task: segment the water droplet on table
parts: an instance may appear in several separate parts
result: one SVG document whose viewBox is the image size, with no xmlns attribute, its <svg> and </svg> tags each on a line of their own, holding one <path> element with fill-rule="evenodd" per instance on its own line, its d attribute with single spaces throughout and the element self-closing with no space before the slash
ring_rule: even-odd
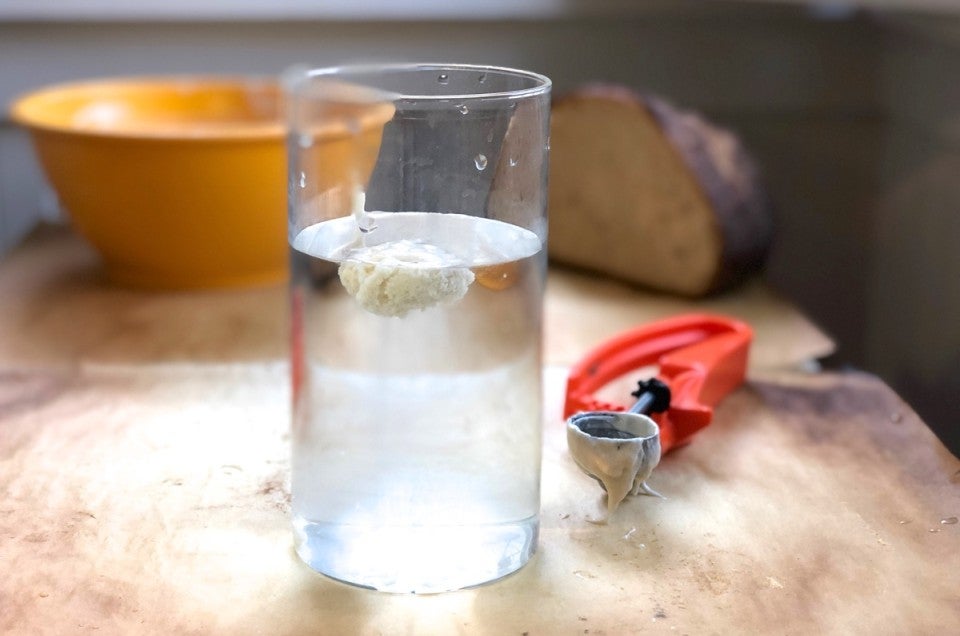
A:
<svg viewBox="0 0 960 636">
<path fill-rule="evenodd" d="M 449 81 L 449 77 L 447 73 L 440 73 L 437 79 L 438 83 L 446 85 Z"/>
<path fill-rule="evenodd" d="M 475 156 L 474 161 L 477 169 L 481 171 L 487 167 L 488 161 L 485 155 L 481 153 Z"/>
<path fill-rule="evenodd" d="M 482 84 L 485 82 L 486 78 L 486 73 L 481 73 L 478 77 L 478 83 Z"/>
<path fill-rule="evenodd" d="M 461 114 L 465 115 L 469 113 L 469 108 L 465 105 L 461 105 L 457 108 Z"/>
</svg>

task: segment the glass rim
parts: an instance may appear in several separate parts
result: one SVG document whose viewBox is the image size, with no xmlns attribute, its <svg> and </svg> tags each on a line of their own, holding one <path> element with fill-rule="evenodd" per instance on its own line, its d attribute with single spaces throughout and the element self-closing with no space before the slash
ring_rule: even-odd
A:
<svg viewBox="0 0 960 636">
<path fill-rule="evenodd" d="M 391 72 L 422 71 L 468 71 L 489 72 L 526 78 L 534 81 L 534 86 L 513 90 L 473 93 L 465 92 L 459 93 L 455 92 L 439 95 L 423 95 L 390 91 L 393 100 L 441 101 L 454 99 L 467 100 L 512 98 L 516 99 L 532 97 L 547 94 L 553 85 L 550 78 L 540 73 L 502 66 L 453 63 L 362 63 L 360 64 L 348 64 L 308 69 L 304 72 L 304 77 L 307 81 L 321 77 L 330 77 L 342 74 L 353 73 L 358 75 Z"/>
</svg>

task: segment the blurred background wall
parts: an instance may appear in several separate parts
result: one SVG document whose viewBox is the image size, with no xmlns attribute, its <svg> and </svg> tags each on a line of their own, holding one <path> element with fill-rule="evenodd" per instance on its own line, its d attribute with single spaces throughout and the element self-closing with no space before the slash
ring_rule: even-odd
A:
<svg viewBox="0 0 960 636">
<path fill-rule="evenodd" d="M 537 0 L 464 3 L 417 0 L 401 3 L 374 0 L 335 7 L 299 0 L 270 3 L 208 0 L 129 3 L 124 9 L 106 1 L 10 0 L 0 7 L 0 104 L 8 104 L 16 94 L 49 83 L 100 76 L 163 73 L 225 72 L 274 74 L 295 61 L 320 66 L 353 61 L 460 61 L 526 67 L 553 77 L 556 95 L 585 81 L 614 81 L 656 92 L 738 131 L 759 159 L 777 206 L 779 234 L 766 274 L 771 285 L 793 300 L 838 341 L 839 351 L 827 364 L 863 368 L 879 374 L 909 402 L 957 454 L 960 449 L 960 123 L 960 3 L 947 0 L 865 0 L 861 2 L 737 2 Z M 0 118 L 0 252 L 16 244 L 41 218 L 60 219 L 56 200 L 45 186 L 25 135 Z"/>
</svg>

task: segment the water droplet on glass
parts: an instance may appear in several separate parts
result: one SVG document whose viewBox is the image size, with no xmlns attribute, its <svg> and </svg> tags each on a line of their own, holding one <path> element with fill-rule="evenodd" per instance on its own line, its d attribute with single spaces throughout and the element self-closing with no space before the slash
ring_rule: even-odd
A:
<svg viewBox="0 0 960 636">
<path fill-rule="evenodd" d="M 378 226 L 372 218 L 364 211 L 357 216 L 357 226 L 362 233 L 366 234 L 378 229 Z"/>
<path fill-rule="evenodd" d="M 313 139 L 311 135 L 307 134 L 300 134 L 298 137 L 298 145 L 302 148 L 308 148 L 312 146 Z"/>
<path fill-rule="evenodd" d="M 484 83 L 486 79 L 486 73 L 481 73 L 478 77 L 478 83 Z"/>
<path fill-rule="evenodd" d="M 950 517 L 947 517 L 940 520 L 940 523 L 944 525 L 953 525 L 958 523 L 958 517 L 954 516 Z"/>
<path fill-rule="evenodd" d="M 477 154 L 474 160 L 477 169 L 481 171 L 487 167 L 488 161 L 485 155 L 481 153 L 482 154 Z"/>
<path fill-rule="evenodd" d="M 299 177 L 299 187 L 301 188 L 305 188 L 306 186 L 306 176 L 304 172 L 300 172 Z"/>
<path fill-rule="evenodd" d="M 458 109 L 461 114 L 465 115 L 469 113 L 469 108 L 465 105 L 460 105 Z"/>
<path fill-rule="evenodd" d="M 514 157 L 510 157 L 509 160 L 509 165 L 510 167 L 514 167 L 518 165 L 518 160 Z"/>
<path fill-rule="evenodd" d="M 447 84 L 449 81 L 449 77 L 447 73 L 440 73 L 438 76 L 437 81 L 441 84 Z"/>
<path fill-rule="evenodd" d="M 899 523 L 901 525 L 905 525 L 911 523 L 911 521 L 909 520 L 900 520 Z"/>
<path fill-rule="evenodd" d="M 930 528 L 929 531 L 931 533 L 938 533 L 942 530 L 939 528 Z"/>
</svg>

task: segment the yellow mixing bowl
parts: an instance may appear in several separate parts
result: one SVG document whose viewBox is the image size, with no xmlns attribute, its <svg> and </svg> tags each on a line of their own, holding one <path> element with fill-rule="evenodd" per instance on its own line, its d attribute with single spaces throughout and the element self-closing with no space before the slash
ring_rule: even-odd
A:
<svg viewBox="0 0 960 636">
<path fill-rule="evenodd" d="M 100 80 L 54 86 L 23 96 L 12 105 L 11 117 L 30 131 L 38 158 L 76 227 L 102 255 L 110 280 L 135 287 L 163 289 L 239 286 L 275 282 L 285 278 L 287 268 L 285 131 L 279 117 L 281 94 L 276 81 L 238 78 L 181 77 Z M 384 125 L 394 113 L 391 101 L 327 104 L 314 117 L 309 148 L 310 179 L 338 208 L 327 213 L 345 215 L 352 212 L 352 182 L 369 178 L 376 163 Z"/>
<path fill-rule="evenodd" d="M 287 275 L 285 135 L 279 117 L 279 89 L 274 81 L 237 78 L 193 78 L 187 77 L 90 81 L 50 87 L 23 96 L 12 105 L 12 118 L 29 130 L 40 162 L 78 231 L 92 243 L 105 262 L 108 277 L 117 283 L 144 288 L 167 289 L 238 286 L 278 282 Z"/>
</svg>

